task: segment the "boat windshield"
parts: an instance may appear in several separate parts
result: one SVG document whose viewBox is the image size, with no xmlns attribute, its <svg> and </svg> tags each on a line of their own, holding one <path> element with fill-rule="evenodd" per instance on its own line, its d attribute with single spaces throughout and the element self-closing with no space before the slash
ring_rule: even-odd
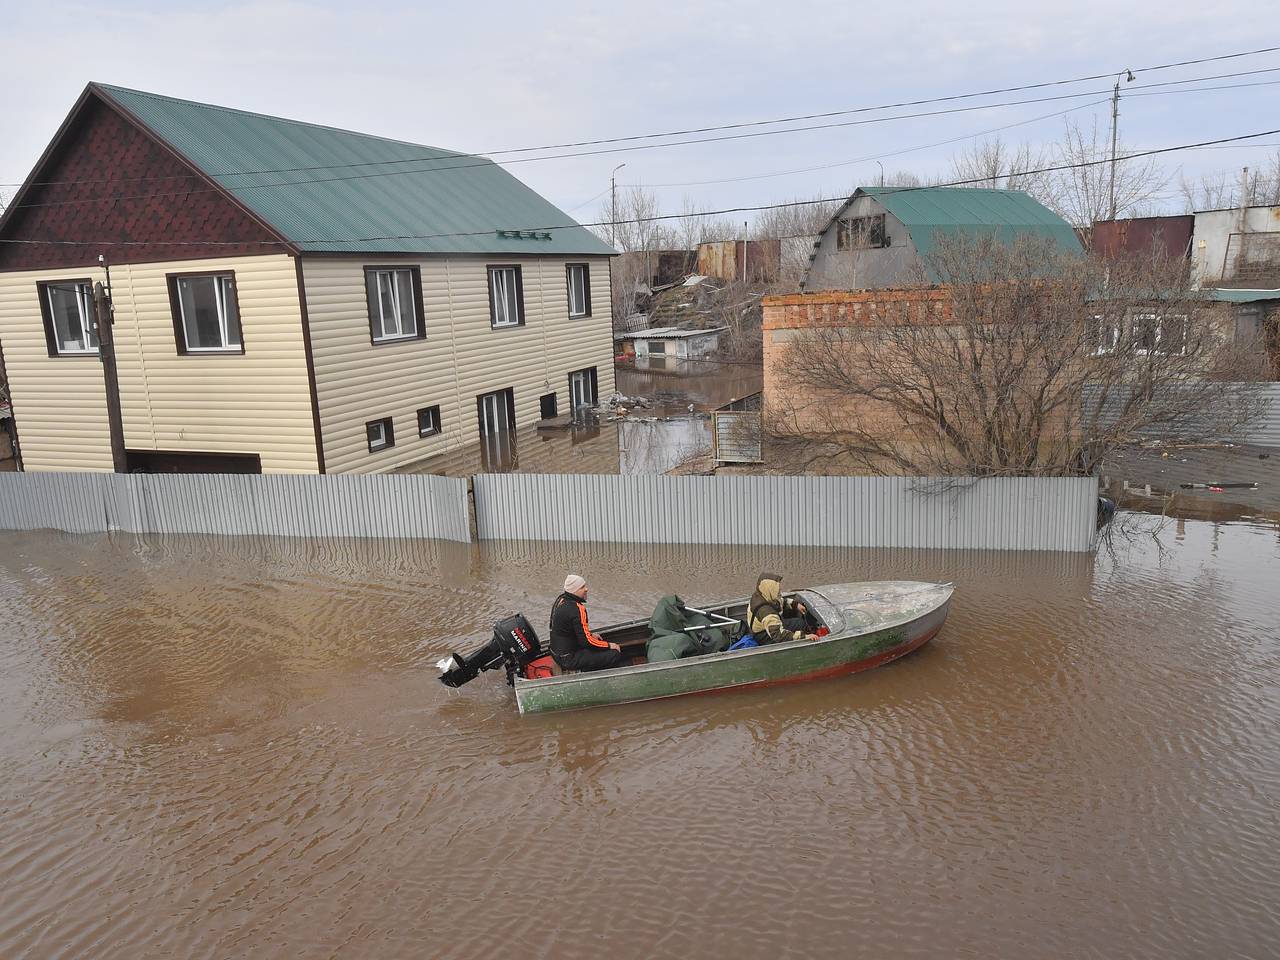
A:
<svg viewBox="0 0 1280 960">
<path fill-rule="evenodd" d="M 828 629 L 832 633 L 839 633 L 844 627 L 844 622 L 838 606 L 820 592 L 810 589 L 797 591 L 796 597 L 808 607 Z"/>
</svg>

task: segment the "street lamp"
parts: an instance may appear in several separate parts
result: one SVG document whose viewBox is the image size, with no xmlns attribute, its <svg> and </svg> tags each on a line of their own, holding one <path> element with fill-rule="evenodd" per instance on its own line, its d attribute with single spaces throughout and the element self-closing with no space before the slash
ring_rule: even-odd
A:
<svg viewBox="0 0 1280 960">
<path fill-rule="evenodd" d="M 884 186 L 884 169 L 882 163 L 878 160 L 876 160 L 877 165 L 880 169 L 879 186 L 882 187 Z"/>
<path fill-rule="evenodd" d="M 616 197 L 616 172 L 627 165 L 623 163 L 616 166 L 611 173 L 610 179 L 611 183 L 610 189 L 611 195 L 611 243 L 616 249 L 616 224 L 617 220 Z"/>
</svg>

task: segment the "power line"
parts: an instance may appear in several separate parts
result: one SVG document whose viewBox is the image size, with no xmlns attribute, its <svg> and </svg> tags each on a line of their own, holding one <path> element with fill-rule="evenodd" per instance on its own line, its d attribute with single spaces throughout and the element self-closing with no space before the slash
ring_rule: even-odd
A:
<svg viewBox="0 0 1280 960">
<path fill-rule="evenodd" d="M 523 163 L 706 143 L 786 134 L 987 110 L 1002 107 L 1071 99 L 1111 93 L 1105 89 L 1085 92 L 932 111 L 801 127 L 745 133 L 666 143 L 650 144 L 510 160 L 507 164 Z M 323 178 L 236 185 L 234 190 L 251 190 L 351 181 L 426 173 L 432 173 L 483 166 L 495 166 L 494 162 L 486 159 L 478 162 L 414 170 L 397 170 Z M 211 187 L 162 193 L 84 198 L 33 203 L 11 204 L 10 209 L 35 208 L 73 204 L 188 196 L 230 189 L 225 187 Z M 1131 89 L 1140 89 L 1201 81 L 1208 78 L 1193 78 L 1186 80 L 1144 85 Z M 1218 88 L 1184 88 L 1163 93 L 1191 93 Z"/>
<path fill-rule="evenodd" d="M 542 232 L 589 227 L 608 227 L 671 220 L 846 202 L 849 196 L 790 201 L 771 204 L 742 206 L 691 213 L 657 215 L 620 220 L 600 221 L 584 224 L 575 223 L 521 228 L 525 230 Z M 0 238 L 0 242 L 9 243 L 86 246 L 243 246 L 242 241 L 84 241 L 16 239 Z M 387 241 L 439 239 L 478 236 L 490 236 L 496 231 L 489 230 L 428 234 L 410 234 L 347 238 L 307 238 L 294 241 L 299 244 L 340 243 L 357 243 Z M 1256 133 L 1128 153 L 1121 160 L 1128 160 L 1186 150 L 1239 142 L 1265 136 L 1280 134 L 1280 127 Z M 990 177 L 976 177 L 922 186 L 887 188 L 884 193 L 899 193 L 944 187 L 972 186 L 988 182 Z M 1018 172 L 1023 176 L 1090 167 L 1112 162 L 1108 158 L 1038 168 Z M 254 241 L 261 244 L 283 245 L 284 241 Z"/>
<path fill-rule="evenodd" d="M 1106 103 L 1109 98 L 1090 102 L 1033 118 L 943 140 L 873 155 L 803 168 L 737 177 L 676 183 L 634 184 L 628 186 L 645 186 L 655 188 L 712 185 L 741 182 L 824 170 L 861 163 L 871 162 L 920 150 L 943 146 L 992 134 L 1065 115 L 1069 113 Z"/>
<path fill-rule="evenodd" d="M 951 102 L 1030 90 L 1041 89 L 1111 78 L 1116 74 L 1111 72 L 1061 80 L 1045 81 L 967 93 L 764 120 L 698 127 L 664 132 L 477 152 L 484 157 L 633 142 L 640 140 L 658 139 L 728 130 L 737 130 L 901 108 Z M 213 176 L 220 177 L 291 173 L 436 161 L 470 155 L 441 150 L 450 157 L 429 156 L 377 161 L 225 172 Z M 1131 69 L 1136 73 L 1147 73 L 1280 51 L 1280 45 L 1246 51 Z M 31 185 L 43 185 L 124 182 L 175 179 L 175 176 L 152 177 L 33 181 Z M 1170 83 L 1185 83 L 1247 75 L 1267 70 L 1242 72 L 1165 82 Z M 1064 95 L 1047 100 L 1093 95 L 1111 91 L 1090 91 L 1084 93 Z M 1043 102 L 1045 100 L 1026 100 L 1018 103 Z M 799 129 L 824 129 L 825 125 Z M 1 185 L 20 186 L 24 184 L 15 182 Z M 590 151 L 587 155 L 613 151 Z M 708 140 L 694 140 L 686 142 L 700 143 Z M 764 135 L 785 131 L 768 131 Z M 456 169 L 455 166 L 435 169 Z"/>
</svg>

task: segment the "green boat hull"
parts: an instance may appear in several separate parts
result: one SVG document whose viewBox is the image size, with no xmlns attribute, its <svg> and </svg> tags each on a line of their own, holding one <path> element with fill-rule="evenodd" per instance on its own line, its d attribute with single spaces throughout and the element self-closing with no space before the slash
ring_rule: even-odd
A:
<svg viewBox="0 0 1280 960">
<path fill-rule="evenodd" d="M 871 669 L 916 650 L 936 634 L 947 617 L 952 589 L 950 585 L 892 582 L 868 584 L 845 584 L 801 593 L 814 599 L 825 598 L 823 592 L 844 591 L 835 601 L 824 604 L 827 620 L 841 618 L 840 629 L 817 641 L 798 641 L 671 661 L 532 680 L 516 679 L 516 700 L 522 714 L 582 708 L 648 700 L 730 689 L 744 689 L 809 681 Z"/>
</svg>

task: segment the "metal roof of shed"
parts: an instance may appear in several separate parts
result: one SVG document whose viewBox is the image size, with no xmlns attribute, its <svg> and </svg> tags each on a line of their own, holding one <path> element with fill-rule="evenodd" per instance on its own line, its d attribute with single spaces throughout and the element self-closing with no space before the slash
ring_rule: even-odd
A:
<svg viewBox="0 0 1280 960">
<path fill-rule="evenodd" d="M 101 84 L 92 84 L 304 252 L 466 253 L 612 255 L 612 248 L 488 158 Z"/>
<path fill-rule="evenodd" d="M 621 339 L 680 339 L 691 338 L 723 332 L 727 330 L 727 325 L 703 329 L 686 329 L 671 327 L 650 328 L 625 334 Z"/>
<path fill-rule="evenodd" d="M 822 231 L 824 235 L 860 196 L 868 196 L 874 199 L 905 226 L 916 249 L 928 267 L 928 258 L 940 239 L 955 236 L 993 234 L 1004 243 L 1011 243 L 1019 234 L 1048 237 L 1062 253 L 1077 254 L 1083 252 L 1080 241 L 1071 225 L 1023 191 L 956 187 L 861 187 L 845 202 Z"/>
<path fill-rule="evenodd" d="M 1209 299 L 1216 302 L 1241 303 L 1248 303 L 1272 300 L 1280 300 L 1280 289 L 1248 289 L 1226 288 L 1214 288 L 1207 291 Z"/>
</svg>

